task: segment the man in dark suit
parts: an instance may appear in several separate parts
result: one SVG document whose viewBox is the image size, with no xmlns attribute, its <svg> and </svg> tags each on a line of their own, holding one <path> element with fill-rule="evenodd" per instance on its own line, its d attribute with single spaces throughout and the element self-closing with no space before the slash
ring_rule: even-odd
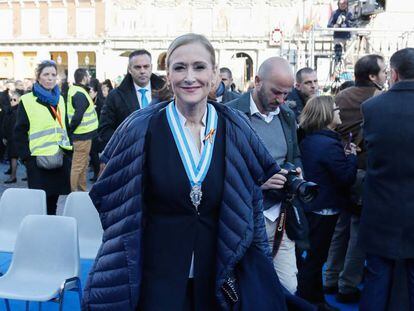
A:
<svg viewBox="0 0 414 311">
<path fill-rule="evenodd" d="M 367 253 L 367 273 L 360 305 L 360 311 L 386 310 L 389 300 L 392 276 L 394 267 L 397 260 L 404 260 L 406 265 L 410 300 L 410 310 L 414 308 L 414 211 L 413 207 L 414 197 L 414 164 L 412 157 L 414 150 L 414 128 L 413 124 L 414 108 L 414 48 L 405 48 L 394 53 L 390 60 L 391 72 L 390 82 L 391 86 L 389 91 L 381 95 L 374 97 L 363 103 L 362 110 L 364 119 L 363 132 L 366 148 L 367 167 L 363 197 L 363 206 L 360 225 L 359 242 Z"/>
<path fill-rule="evenodd" d="M 240 94 L 234 91 L 233 92 L 232 86 L 234 85 L 233 81 L 232 72 L 227 67 L 224 67 L 220 68 L 220 73 L 217 79 L 218 86 L 215 88 L 215 94 L 216 100 L 217 102 L 225 104 L 231 101 L 240 97 Z"/>
<path fill-rule="evenodd" d="M 98 130 L 100 142 L 105 146 L 118 126 L 133 112 L 139 109 L 147 107 L 147 105 L 157 103 L 162 100 L 160 91 L 164 88 L 165 82 L 162 78 L 152 73 L 151 54 L 145 50 L 136 50 L 129 55 L 128 72 L 121 83 L 119 87 L 110 92 L 102 108 L 100 119 L 100 125 Z"/>
<path fill-rule="evenodd" d="M 289 94 L 286 100 L 286 102 L 290 108 L 294 111 L 296 118 L 297 122 L 299 121 L 299 117 L 308 99 L 312 96 L 316 95 L 319 89 L 317 73 L 314 69 L 308 67 L 304 67 L 297 71 L 295 79 L 295 87 Z"/>
<path fill-rule="evenodd" d="M 353 205 L 341 211 L 331 243 L 325 273 L 325 292 L 330 294 L 337 293 L 336 300 L 342 303 L 359 303 L 361 291 L 358 287 L 362 279 L 365 259 L 365 254 L 357 245 L 361 206 L 359 193 L 362 192 L 362 181 L 366 167 L 365 154 L 361 127 L 363 120 L 361 109 L 362 103 L 374 96 L 379 95 L 386 81 L 386 67 L 383 56 L 373 54 L 363 56 L 357 61 L 354 69 L 355 85 L 342 91 L 336 96 L 335 101 L 340 110 L 340 117 L 342 122 L 335 130 L 340 134 L 344 144 L 355 143 L 360 150 L 358 154 L 358 174 L 357 181 L 353 188 Z"/>
<path fill-rule="evenodd" d="M 292 110 L 283 104 L 294 83 L 294 77 L 289 64 L 284 58 L 273 57 L 264 61 L 260 67 L 255 78 L 255 87 L 252 92 L 245 93 L 239 98 L 228 103 L 229 106 L 245 113 L 256 131 L 275 160 L 281 165 L 288 161 L 293 163 L 297 167 L 301 167 L 300 155 L 297 141 L 295 116 Z M 297 281 L 297 270 L 295 252 L 295 243 L 284 233 L 279 248 L 274 259 L 275 269 L 283 286 L 292 294 L 296 293 Z M 273 240 L 281 209 L 281 202 L 265 191 L 264 202 L 266 228 L 269 239 L 270 246 L 273 247 Z M 263 190 L 268 189 L 267 185 L 272 183 L 271 179 L 263 185 Z"/>
</svg>

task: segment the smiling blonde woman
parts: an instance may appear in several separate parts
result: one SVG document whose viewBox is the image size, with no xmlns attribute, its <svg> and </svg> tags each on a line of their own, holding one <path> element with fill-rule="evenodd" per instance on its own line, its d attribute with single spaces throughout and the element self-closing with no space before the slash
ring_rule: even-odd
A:
<svg viewBox="0 0 414 311">
<path fill-rule="evenodd" d="M 174 100 L 147 107 L 130 116 L 115 133 L 103 155 L 108 163 L 101 177 L 91 190 L 90 195 L 100 213 L 104 230 L 103 243 L 89 277 L 84 293 L 83 308 L 87 310 L 247 310 L 254 305 L 259 310 L 285 310 L 284 298 L 270 260 L 262 213 L 260 185 L 280 170 L 266 151 L 258 138 L 238 112 L 207 100 L 216 72 L 215 52 L 211 44 L 203 35 L 188 34 L 177 38 L 171 44 L 167 53 L 167 77 L 174 94 Z"/>
</svg>

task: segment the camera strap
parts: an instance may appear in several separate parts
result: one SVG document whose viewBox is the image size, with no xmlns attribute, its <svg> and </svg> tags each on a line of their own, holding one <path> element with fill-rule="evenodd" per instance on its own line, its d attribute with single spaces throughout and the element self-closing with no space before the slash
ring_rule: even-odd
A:
<svg viewBox="0 0 414 311">
<path fill-rule="evenodd" d="M 277 221 L 276 226 L 273 243 L 272 252 L 272 257 L 273 259 L 276 255 L 279 249 L 285 231 L 286 221 L 287 212 L 285 203 L 283 202 L 281 207 L 280 214 Z"/>
</svg>

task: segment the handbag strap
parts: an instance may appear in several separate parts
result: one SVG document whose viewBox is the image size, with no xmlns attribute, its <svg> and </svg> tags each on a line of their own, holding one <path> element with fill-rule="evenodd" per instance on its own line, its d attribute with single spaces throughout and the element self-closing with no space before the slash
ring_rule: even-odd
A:
<svg viewBox="0 0 414 311">
<path fill-rule="evenodd" d="M 272 257 L 273 259 L 276 255 L 279 249 L 285 230 L 287 213 L 286 207 L 284 203 L 282 203 L 280 214 L 278 219 L 276 225 L 272 250 Z"/>
</svg>

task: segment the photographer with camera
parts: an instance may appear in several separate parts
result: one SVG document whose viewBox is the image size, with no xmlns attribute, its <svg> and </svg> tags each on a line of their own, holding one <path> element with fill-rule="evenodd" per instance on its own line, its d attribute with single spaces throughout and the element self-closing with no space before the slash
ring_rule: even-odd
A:
<svg viewBox="0 0 414 311">
<path fill-rule="evenodd" d="M 245 113 L 249 119 L 251 124 L 263 142 L 269 152 L 279 165 L 289 162 L 293 163 L 293 171 L 301 174 L 301 164 L 299 148 L 297 143 L 295 113 L 287 106 L 283 104 L 294 83 L 294 76 L 289 64 L 285 59 L 278 57 L 272 57 L 262 63 L 255 78 L 255 88 L 250 92 L 244 94 L 238 99 L 231 101 L 227 105 Z M 271 178 L 261 187 L 264 192 L 264 200 L 263 204 L 266 228 L 270 246 L 273 251 L 273 260 L 274 266 L 281 283 L 290 293 L 295 294 L 297 286 L 297 272 L 295 248 L 295 237 L 288 228 L 295 220 L 285 210 L 285 205 L 281 203 L 283 198 L 277 195 L 273 195 L 272 186 L 278 181 Z M 277 232 L 276 228 L 283 228 Z M 289 173 L 287 179 L 291 178 Z M 288 171 L 292 171 L 291 166 Z"/>
<path fill-rule="evenodd" d="M 352 21 L 352 14 L 348 10 L 348 0 L 338 0 L 338 9 L 333 12 L 329 20 L 327 27 L 332 28 L 350 28 Z M 335 59 L 336 63 L 340 61 L 342 56 L 342 52 L 345 48 L 347 39 L 348 41 L 351 37 L 351 32 L 343 32 L 335 31 L 333 34 L 334 41 Z"/>
<path fill-rule="evenodd" d="M 344 151 L 340 135 L 333 130 L 341 123 L 339 110 L 336 106 L 332 97 L 328 96 L 317 96 L 310 99 L 302 112 L 300 119 L 300 127 L 305 131 L 306 135 L 300 144 L 303 166 L 306 177 L 319 185 L 319 194 L 314 200 L 305 204 L 306 215 L 309 225 L 309 235 L 310 247 L 305 258 L 301 258 L 298 277 L 298 295 L 303 298 L 322 307 L 326 310 L 338 310 L 330 305 L 325 301 L 322 283 L 322 268 L 327 259 L 330 245 L 339 213 L 343 209 L 349 207 L 349 191 L 356 178 L 357 167 L 356 144 L 350 143 Z"/>
</svg>

